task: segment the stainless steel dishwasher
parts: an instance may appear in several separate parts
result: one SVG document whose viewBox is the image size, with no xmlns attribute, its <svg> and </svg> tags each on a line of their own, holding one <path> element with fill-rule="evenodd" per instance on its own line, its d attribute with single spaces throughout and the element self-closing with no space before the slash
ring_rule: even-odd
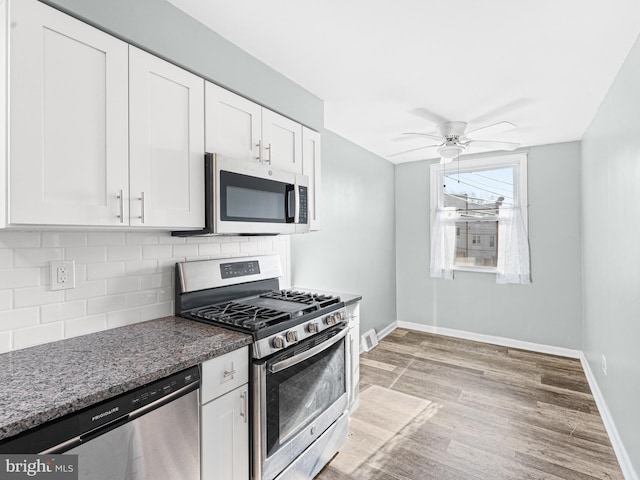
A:
<svg viewBox="0 0 640 480">
<path fill-rule="evenodd" d="M 200 384 L 199 367 L 193 367 L 131 391 L 25 433 L 0 445 L 0 453 L 65 453 L 78 455 L 79 480 L 200 480 L 198 391 Z"/>
</svg>

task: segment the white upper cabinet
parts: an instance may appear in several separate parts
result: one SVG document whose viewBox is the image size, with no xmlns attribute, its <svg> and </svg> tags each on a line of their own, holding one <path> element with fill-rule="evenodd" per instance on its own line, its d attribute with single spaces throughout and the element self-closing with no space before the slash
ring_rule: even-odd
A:
<svg viewBox="0 0 640 480">
<path fill-rule="evenodd" d="M 205 93 L 206 103 L 206 151 L 223 155 L 228 157 L 253 161 L 259 161 L 262 152 L 261 137 L 261 125 L 262 107 L 240 96 L 211 83 L 206 81 Z"/>
<path fill-rule="evenodd" d="M 128 208 L 122 208 L 124 218 L 118 218 L 120 211 L 120 191 L 128 193 L 128 91 L 127 44 L 35 0 L 21 0 L 11 3 L 10 80 L 9 105 L 10 116 L 9 187 L 9 222 L 13 224 L 116 225 L 128 221 Z"/>
<path fill-rule="evenodd" d="M 279 169 L 298 173 L 302 173 L 302 125 L 281 115 L 267 109 L 263 108 L 262 113 L 262 124 L 263 160 L 268 164 Z"/>
<path fill-rule="evenodd" d="M 182 228 L 204 228 L 204 80 L 178 67 L 139 49 L 131 46 L 129 58 L 130 186 L 130 224 L 153 227 Z"/>
<path fill-rule="evenodd" d="M 234 159 L 265 163 L 282 170 L 298 173 L 302 173 L 302 125 L 212 83 L 206 82 L 206 151 L 223 155 Z"/>
<path fill-rule="evenodd" d="M 319 230 L 321 226 L 320 214 L 321 202 L 320 198 L 321 194 L 321 142 L 319 133 L 303 126 L 302 133 L 302 145 L 303 149 L 302 158 L 302 173 L 309 177 L 308 207 L 309 225 L 311 230 Z"/>
</svg>

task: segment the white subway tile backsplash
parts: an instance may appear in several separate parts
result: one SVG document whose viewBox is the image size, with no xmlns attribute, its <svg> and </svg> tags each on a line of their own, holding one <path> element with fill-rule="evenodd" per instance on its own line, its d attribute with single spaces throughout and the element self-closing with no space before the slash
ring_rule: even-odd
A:
<svg viewBox="0 0 640 480">
<path fill-rule="evenodd" d="M 174 315 L 174 309 L 173 302 L 167 302 L 165 303 L 161 303 L 148 306 L 142 308 L 142 320 L 150 320 L 167 316 Z"/>
<path fill-rule="evenodd" d="M 53 291 L 47 287 L 41 286 L 40 287 L 24 288 L 16 289 L 14 292 L 14 307 L 17 308 L 55 303 L 64 301 L 64 291 L 61 290 Z"/>
<path fill-rule="evenodd" d="M 87 301 L 87 313 L 90 315 L 123 309 L 127 308 L 126 299 L 128 295 L 122 294 L 118 295 L 114 295 L 92 298 Z"/>
<path fill-rule="evenodd" d="M 38 286 L 40 283 L 40 269 L 36 268 L 21 268 L 17 269 L 0 269 L 0 290 L 5 289 Z"/>
<path fill-rule="evenodd" d="M 107 279 L 106 284 L 106 291 L 107 295 L 110 295 L 122 293 L 126 293 L 140 290 L 144 288 L 150 288 L 148 287 L 142 287 L 142 279 L 145 277 L 133 276 L 120 276 L 116 278 Z"/>
<path fill-rule="evenodd" d="M 106 247 L 71 247 L 65 249 L 65 260 L 74 260 L 78 263 L 97 263 L 106 261 Z"/>
<path fill-rule="evenodd" d="M 13 267 L 13 250 L 5 248 L 0 248 L 0 269 L 11 268 Z"/>
<path fill-rule="evenodd" d="M 126 262 L 125 267 L 125 275 L 148 275 L 158 273 L 158 260 L 143 260 L 141 261 L 132 261 Z"/>
<path fill-rule="evenodd" d="M 5 310 L 11 309 L 13 306 L 12 297 L 13 299 L 13 291 L 11 290 L 0 290 L 0 311 Z"/>
<path fill-rule="evenodd" d="M 108 263 L 103 263 L 87 264 L 87 280 L 91 281 L 96 280 L 119 277 L 122 277 L 125 270 L 125 266 L 124 262 L 112 262 Z"/>
<path fill-rule="evenodd" d="M 150 232 L 126 232 L 125 237 L 125 243 L 128 245 L 140 245 L 157 244 L 159 238 L 158 233 Z"/>
<path fill-rule="evenodd" d="M 13 309 L 0 312 L 0 331 L 14 330 L 16 329 L 28 327 L 38 323 L 39 314 L 38 307 L 31 308 Z"/>
<path fill-rule="evenodd" d="M 178 245 L 173 245 L 172 254 L 173 257 L 183 258 L 192 257 L 198 257 L 198 244 L 180 244 Z"/>
<path fill-rule="evenodd" d="M 138 260 L 142 260 L 142 247 L 134 245 L 131 246 L 108 247 L 107 252 L 107 257 L 108 261 L 119 261 Z"/>
<path fill-rule="evenodd" d="M 15 248 L 36 247 L 40 247 L 41 241 L 40 232 L 28 231 L 2 231 L 0 234 L 0 248 Z"/>
<path fill-rule="evenodd" d="M 142 310 L 139 308 L 134 308 L 132 309 L 109 312 L 107 314 L 107 328 L 115 328 L 136 323 L 142 321 L 141 314 Z"/>
<path fill-rule="evenodd" d="M 41 322 L 46 323 L 70 319 L 85 316 L 86 314 L 86 302 L 83 300 L 79 300 L 42 306 L 40 310 Z"/>
<path fill-rule="evenodd" d="M 267 236 L 261 237 L 215 236 L 173 237 L 167 232 L 144 231 L 136 232 L 52 232 L 0 232 L 0 352 L 121 326 L 174 314 L 174 277 L 175 263 L 180 261 L 280 253 L 285 274 L 281 281 L 285 286 L 289 275 L 289 237 Z M 75 260 L 76 287 L 68 290 L 50 291 L 49 262 L 57 259 Z"/>
<path fill-rule="evenodd" d="M 8 332 L 0 332 L 0 353 L 4 353 L 10 351 L 12 347 L 12 337 L 13 335 L 11 331 L 6 331 Z"/>
<path fill-rule="evenodd" d="M 240 247 L 238 242 L 234 242 L 232 243 L 222 243 L 220 247 L 221 253 L 222 255 L 239 254 L 240 254 Z"/>
<path fill-rule="evenodd" d="M 173 276 L 171 272 L 165 273 L 160 273 L 152 275 L 147 275 L 140 277 L 141 284 L 139 289 L 146 290 L 156 288 L 171 286 Z"/>
<path fill-rule="evenodd" d="M 142 259 L 152 259 L 167 258 L 172 257 L 172 245 L 144 245 L 142 251 Z"/>
<path fill-rule="evenodd" d="M 87 234 L 83 232 L 42 232 L 42 247 L 72 247 L 87 246 Z"/>
<path fill-rule="evenodd" d="M 198 245 L 198 252 L 199 256 L 205 256 L 209 257 L 216 256 L 220 255 L 220 243 L 202 243 Z"/>
<path fill-rule="evenodd" d="M 64 334 L 62 322 L 57 322 L 16 330 L 13 333 L 13 347 L 16 349 L 47 343 L 62 339 Z"/>
<path fill-rule="evenodd" d="M 107 323 L 106 314 L 97 315 L 64 321 L 64 334 L 65 338 L 69 338 L 105 330 L 107 327 Z"/>
<path fill-rule="evenodd" d="M 13 250 L 13 266 L 17 268 L 28 267 L 43 267 L 48 266 L 50 261 L 63 259 L 63 248 L 17 248 Z"/>
<path fill-rule="evenodd" d="M 137 307 L 149 305 L 157 303 L 158 294 L 156 290 L 149 290 L 145 291 L 131 293 L 126 295 L 126 307 Z"/>
<path fill-rule="evenodd" d="M 80 283 L 76 283 L 76 288 L 74 289 L 65 290 L 65 299 L 68 301 L 98 297 L 104 296 L 106 292 L 106 280 L 98 280 L 96 281 L 88 281 Z"/>
<path fill-rule="evenodd" d="M 119 245 L 125 245 L 125 232 L 89 232 L 87 235 L 87 244 L 91 246 L 92 245 L 106 246 Z"/>
</svg>

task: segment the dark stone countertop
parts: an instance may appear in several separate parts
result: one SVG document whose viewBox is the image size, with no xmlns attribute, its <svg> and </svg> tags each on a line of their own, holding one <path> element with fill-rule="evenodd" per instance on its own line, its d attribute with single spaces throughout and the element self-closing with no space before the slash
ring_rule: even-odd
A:
<svg viewBox="0 0 640 480">
<path fill-rule="evenodd" d="M 251 336 L 189 320 L 171 316 L 10 352 L 0 355 L 0 440 L 13 436 L 24 431 L 133 389 L 252 343 Z"/>
</svg>

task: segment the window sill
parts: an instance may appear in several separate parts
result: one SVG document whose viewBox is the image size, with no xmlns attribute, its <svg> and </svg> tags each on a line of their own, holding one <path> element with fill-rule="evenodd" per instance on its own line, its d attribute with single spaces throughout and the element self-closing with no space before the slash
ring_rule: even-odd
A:
<svg viewBox="0 0 640 480">
<path fill-rule="evenodd" d="M 455 266 L 451 269 L 454 271 L 475 272 L 478 273 L 488 273 L 493 274 L 497 273 L 497 268 L 495 267 L 482 267 L 460 266 Z"/>
</svg>

